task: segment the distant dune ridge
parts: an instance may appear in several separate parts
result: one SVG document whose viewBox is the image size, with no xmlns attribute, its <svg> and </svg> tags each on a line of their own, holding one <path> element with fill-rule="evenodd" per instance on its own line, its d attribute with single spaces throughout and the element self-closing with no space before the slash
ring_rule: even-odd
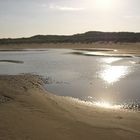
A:
<svg viewBox="0 0 140 140">
<path fill-rule="evenodd" d="M 32 43 L 85 43 L 102 42 L 115 42 L 113 43 L 122 42 L 126 42 L 131 43 L 140 42 L 140 33 L 128 32 L 106 32 L 94 31 L 90 31 L 85 33 L 80 34 L 68 35 L 38 35 L 27 38 L 14 38 L 16 39 L 6 38 L 0 39 L 0 44 L 15 44 Z"/>
</svg>

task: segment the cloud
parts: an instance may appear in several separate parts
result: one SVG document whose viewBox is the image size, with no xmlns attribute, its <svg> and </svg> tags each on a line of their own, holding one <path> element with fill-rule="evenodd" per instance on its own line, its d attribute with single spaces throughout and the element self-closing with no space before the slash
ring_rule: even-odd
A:
<svg viewBox="0 0 140 140">
<path fill-rule="evenodd" d="M 81 11 L 86 9 L 82 7 L 73 7 L 63 6 L 51 4 L 49 7 L 49 8 L 53 10 L 66 11 Z"/>
</svg>

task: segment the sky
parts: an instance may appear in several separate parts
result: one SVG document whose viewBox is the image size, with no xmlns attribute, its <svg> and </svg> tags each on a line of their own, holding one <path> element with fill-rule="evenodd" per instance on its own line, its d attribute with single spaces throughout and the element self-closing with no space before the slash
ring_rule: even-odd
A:
<svg viewBox="0 0 140 140">
<path fill-rule="evenodd" d="M 7 38 L 28 37 L 39 34 L 44 35 L 50 34 L 65 35 L 69 35 L 78 33 L 82 33 L 88 31 L 106 31 L 110 32 L 115 31 L 121 31 L 140 32 L 140 0 L 0 0 L 0 38 Z"/>
</svg>

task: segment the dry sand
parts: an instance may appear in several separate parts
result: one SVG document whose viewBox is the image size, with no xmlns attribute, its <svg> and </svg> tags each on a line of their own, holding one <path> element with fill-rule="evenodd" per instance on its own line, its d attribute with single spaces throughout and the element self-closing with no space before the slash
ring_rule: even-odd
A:
<svg viewBox="0 0 140 140">
<path fill-rule="evenodd" d="M 43 84 L 42 79 L 38 76 L 33 76 L 29 74 L 24 75 L 10 76 L 0 76 L 0 140 L 95 140 L 140 140 L 140 113 L 121 110 L 106 109 L 98 108 L 89 104 L 67 97 L 62 97 L 51 94 L 44 90 L 42 84 Z"/>
</svg>

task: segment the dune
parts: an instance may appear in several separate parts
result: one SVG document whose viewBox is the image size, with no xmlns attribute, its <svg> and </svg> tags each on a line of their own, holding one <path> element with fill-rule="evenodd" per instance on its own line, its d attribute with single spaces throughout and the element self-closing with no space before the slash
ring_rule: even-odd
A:
<svg viewBox="0 0 140 140">
<path fill-rule="evenodd" d="M 140 140 L 140 113 L 126 110 L 109 109 L 101 108 L 96 107 L 91 104 L 69 97 L 56 96 L 46 91 L 43 87 L 43 79 L 39 76 L 28 74 L 23 74 L 14 76 L 2 75 L 0 77 L 0 139 L 3 140 L 57 140 L 88 140 L 92 139 L 101 140 L 107 140 L 111 139 L 118 140 Z"/>
</svg>

